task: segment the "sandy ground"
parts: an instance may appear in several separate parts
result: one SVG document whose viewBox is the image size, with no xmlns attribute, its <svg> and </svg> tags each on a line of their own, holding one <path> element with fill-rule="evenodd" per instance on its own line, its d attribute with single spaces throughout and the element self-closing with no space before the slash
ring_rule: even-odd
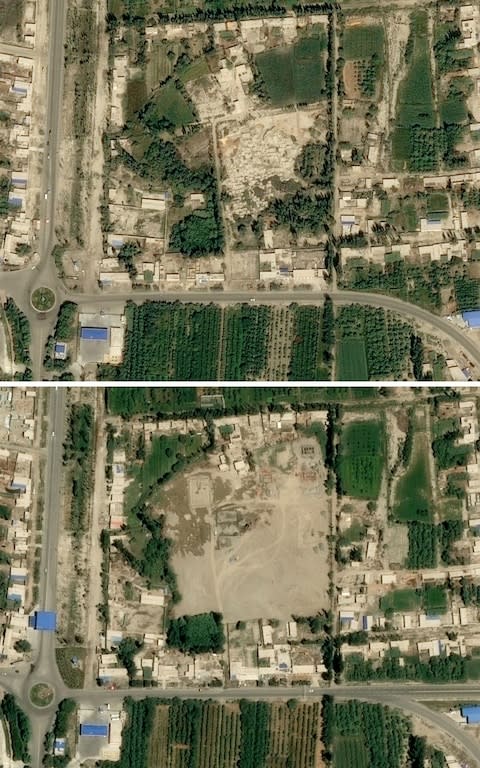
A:
<svg viewBox="0 0 480 768">
<path fill-rule="evenodd" d="M 106 112 L 109 102 L 106 85 L 108 81 L 108 37 L 105 31 L 104 20 L 107 14 L 106 0 L 97 0 L 97 26 L 98 32 L 96 86 L 95 102 L 93 111 L 92 128 L 89 139 L 85 144 L 86 161 L 90 170 L 90 180 L 87 211 L 85 221 L 88 225 L 85 234 L 85 240 L 91 260 L 86 264 L 85 287 L 85 292 L 93 292 L 97 289 L 98 271 L 98 265 L 97 260 L 101 259 L 103 252 L 103 241 L 101 228 L 100 207 L 103 201 L 103 182 L 104 162 L 102 142 L 102 137 L 106 122 Z M 92 259 L 93 253 L 97 257 Z"/>
<path fill-rule="evenodd" d="M 96 438 L 94 488 L 91 517 L 88 532 L 88 541 L 87 545 L 90 562 L 94 567 L 90 568 L 88 574 L 88 602 L 91 609 L 87 611 L 85 631 L 85 642 L 87 649 L 87 655 L 85 663 L 85 676 L 86 684 L 94 685 L 97 671 L 97 664 L 96 649 L 99 631 L 98 616 L 95 606 L 102 602 L 101 571 L 102 553 L 100 543 L 100 534 L 103 527 L 108 527 L 108 506 L 106 498 L 105 466 L 106 454 L 106 443 L 104 433 L 104 398 L 102 390 L 96 389 L 96 419 L 97 431 Z"/>
<path fill-rule="evenodd" d="M 41 180 L 42 168 L 45 161 L 43 149 L 43 145 L 45 138 L 46 84 L 48 53 L 48 4 L 44 2 L 37 2 L 36 6 L 35 29 L 35 49 L 33 62 L 32 91 L 35 95 L 32 101 L 32 107 L 30 127 L 30 147 L 28 161 L 28 178 L 26 210 L 31 218 L 38 216 L 41 191 Z"/>
<path fill-rule="evenodd" d="M 324 472 L 317 442 L 311 438 L 302 439 L 265 449 L 254 455 L 255 470 L 241 479 L 233 470 L 221 474 L 212 464 L 205 464 L 165 487 L 165 502 L 169 532 L 176 544 L 173 565 L 178 577 L 182 600 L 176 608 L 177 614 L 216 610 L 223 613 L 226 621 L 264 617 L 287 619 L 294 613 L 308 615 L 328 606 L 327 550 L 326 537 L 328 530 L 327 499 L 323 488 Z M 230 526 L 224 522 L 225 516 L 238 521 Z M 223 536 L 227 529 L 233 530 L 236 524 L 239 532 Z M 305 457 L 302 448 L 314 450 Z"/>
</svg>

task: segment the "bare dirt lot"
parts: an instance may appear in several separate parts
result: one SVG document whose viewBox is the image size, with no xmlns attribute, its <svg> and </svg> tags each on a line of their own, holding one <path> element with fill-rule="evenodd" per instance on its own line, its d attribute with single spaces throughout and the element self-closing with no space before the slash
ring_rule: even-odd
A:
<svg viewBox="0 0 480 768">
<path fill-rule="evenodd" d="M 324 487 L 324 471 L 318 444 L 314 438 L 301 437 L 297 440 L 280 443 L 253 453 L 254 470 L 240 477 L 232 467 L 225 472 L 219 472 L 216 458 L 199 466 L 165 486 L 160 503 L 167 516 L 168 533 L 176 543 L 173 564 L 183 599 L 175 609 L 178 614 L 216 610 L 223 613 L 226 621 L 264 617 L 287 619 L 294 613 L 308 615 L 328 606 L 327 551 L 328 510 Z"/>
</svg>

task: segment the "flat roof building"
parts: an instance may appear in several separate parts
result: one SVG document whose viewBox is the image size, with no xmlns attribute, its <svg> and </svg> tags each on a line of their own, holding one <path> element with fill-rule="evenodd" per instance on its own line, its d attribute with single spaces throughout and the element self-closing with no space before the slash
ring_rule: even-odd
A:
<svg viewBox="0 0 480 768">
<path fill-rule="evenodd" d="M 480 705 L 471 705 L 469 706 L 465 706 L 461 708 L 462 716 L 466 719 L 468 724 L 480 724 Z"/>
<path fill-rule="evenodd" d="M 56 631 L 56 613 L 47 611 L 35 611 L 33 618 L 32 625 L 34 629 L 42 631 Z"/>
<path fill-rule="evenodd" d="M 96 327 L 82 327 L 81 331 L 80 336 L 82 340 L 101 341 L 108 341 L 109 329 L 105 327 L 104 328 Z"/>
<path fill-rule="evenodd" d="M 109 732 L 109 728 L 108 724 L 96 724 L 82 723 L 80 726 L 80 735 L 85 736 L 108 737 Z"/>
<path fill-rule="evenodd" d="M 463 320 L 467 323 L 470 328 L 480 328 L 480 310 L 469 310 L 471 311 L 466 311 L 462 313 Z"/>
</svg>

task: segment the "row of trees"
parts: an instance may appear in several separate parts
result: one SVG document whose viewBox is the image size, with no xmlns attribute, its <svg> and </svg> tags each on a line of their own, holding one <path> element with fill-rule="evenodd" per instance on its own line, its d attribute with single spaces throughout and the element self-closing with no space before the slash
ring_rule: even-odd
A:
<svg viewBox="0 0 480 768">
<path fill-rule="evenodd" d="M 12 749 L 12 755 L 15 760 L 20 760 L 27 764 L 30 760 L 28 748 L 28 743 L 30 738 L 31 730 L 30 722 L 28 717 L 18 705 L 13 695 L 6 693 L 0 705 L 2 713 L 8 725 Z"/>
<path fill-rule="evenodd" d="M 68 429 L 64 447 L 63 462 L 71 467 L 70 475 L 71 489 L 70 524 L 74 536 L 79 537 L 84 533 L 86 526 L 86 520 L 87 506 L 91 487 L 94 441 L 94 415 L 92 405 L 74 403 L 71 408 Z"/>
<path fill-rule="evenodd" d="M 210 652 L 219 653 L 223 651 L 225 640 L 222 615 L 214 612 L 183 616 L 177 619 L 170 619 L 167 635 L 167 643 L 170 647 L 177 648 L 184 653 L 195 654 Z"/>
<path fill-rule="evenodd" d="M 29 322 L 25 314 L 19 308 L 10 296 L 5 303 L 5 314 L 11 331 L 13 344 L 14 358 L 15 362 L 27 366 L 31 366 L 30 349 L 31 335 Z"/>
</svg>

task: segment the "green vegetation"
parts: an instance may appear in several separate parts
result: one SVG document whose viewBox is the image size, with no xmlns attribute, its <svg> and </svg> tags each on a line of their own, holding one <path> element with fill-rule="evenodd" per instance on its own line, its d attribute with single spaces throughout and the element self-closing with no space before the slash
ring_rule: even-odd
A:
<svg viewBox="0 0 480 768">
<path fill-rule="evenodd" d="M 55 649 L 56 662 L 60 673 L 66 685 L 70 688 L 78 689 L 83 688 L 85 675 L 84 668 L 84 662 L 86 654 L 85 648 L 78 646 L 60 646 Z M 74 659 L 79 661 L 74 665 Z"/>
<path fill-rule="evenodd" d="M 347 26 L 343 33 L 343 55 L 346 60 L 354 61 L 355 73 L 357 83 L 362 96 L 370 98 L 375 97 L 376 86 L 382 69 L 384 57 L 384 36 L 383 27 L 379 25 L 363 25 L 361 26 Z"/>
<path fill-rule="evenodd" d="M 39 287 L 32 293 L 31 300 L 32 305 L 38 312 L 46 312 L 53 308 L 55 301 L 55 295 L 53 291 L 46 287 Z"/>
<path fill-rule="evenodd" d="M 331 200 L 329 194 L 312 194 L 304 190 L 300 190 L 292 194 L 273 200 L 267 208 L 267 214 L 273 217 L 276 226 L 287 226 L 293 235 L 304 232 L 319 234 L 328 230 L 328 226 L 331 222 Z"/>
<path fill-rule="evenodd" d="M 411 457 L 406 470 L 398 481 L 395 491 L 395 498 L 393 514 L 395 519 L 400 522 L 415 521 L 429 521 L 431 514 L 431 486 L 425 442 L 421 434 L 414 437 L 414 446 Z"/>
<path fill-rule="evenodd" d="M 154 114 L 157 119 L 163 119 L 175 127 L 180 126 L 185 126 L 193 122 L 196 118 L 192 103 L 187 99 L 182 91 L 177 85 L 174 79 L 171 79 L 160 88 L 155 98 L 155 101 L 150 103 L 150 109 L 149 114 L 150 120 Z"/>
<path fill-rule="evenodd" d="M 432 449 L 438 469 L 443 470 L 458 466 L 464 466 L 467 462 L 472 449 L 471 445 L 456 445 L 457 438 L 461 436 L 461 431 L 457 428 L 448 431 L 435 438 L 432 443 Z"/>
<path fill-rule="evenodd" d="M 407 567 L 411 569 L 432 568 L 436 566 L 437 560 L 437 537 L 434 523 L 417 520 L 412 520 L 407 523 L 408 527 L 408 548 Z"/>
<path fill-rule="evenodd" d="M 435 682 L 443 682 L 464 681 L 466 677 L 466 659 L 456 654 L 452 654 L 447 657 L 433 657 L 423 663 L 415 656 L 404 656 L 402 666 L 398 657 L 386 656 L 378 665 L 371 660 L 365 660 L 359 655 L 353 655 L 345 658 L 345 678 L 349 681 L 388 680 L 417 680 L 430 683 Z"/>
<path fill-rule="evenodd" d="M 65 359 L 55 359 L 55 346 L 57 342 L 62 342 L 67 343 L 72 342 L 75 337 L 76 329 L 76 322 L 78 306 L 75 302 L 67 301 L 61 304 L 53 334 L 49 336 L 46 343 L 43 364 L 47 370 L 58 370 L 63 371 L 70 365 L 71 359 L 69 353 Z"/>
<path fill-rule="evenodd" d="M 421 600 L 420 596 L 415 589 L 408 588 L 392 590 L 380 599 L 380 608 L 383 612 L 388 613 L 410 611 L 417 609 L 420 606 Z"/>
<path fill-rule="evenodd" d="M 134 678 L 136 673 L 136 667 L 134 659 L 135 656 L 141 648 L 144 643 L 137 641 L 130 637 L 126 637 L 121 640 L 117 648 L 117 654 L 119 663 L 125 667 L 130 680 Z"/>
<path fill-rule="evenodd" d="M 171 619 L 168 627 L 167 644 L 173 648 L 177 648 L 183 652 L 194 655 L 207 652 L 222 653 L 224 648 L 225 638 L 221 614 L 211 612 L 192 616 L 183 616 L 177 619 Z"/>
<path fill-rule="evenodd" d="M 64 447 L 63 462 L 70 467 L 70 488 L 71 492 L 69 526 L 75 538 L 80 538 L 86 530 L 87 506 L 91 489 L 93 469 L 94 439 L 94 428 L 95 424 L 93 409 L 90 405 L 77 403 L 72 405 L 69 420 L 68 430 Z"/>
<path fill-rule="evenodd" d="M 17 640 L 14 644 L 14 648 L 17 652 L 22 653 L 27 653 L 31 651 L 31 645 L 28 641 L 24 639 L 19 639 L 21 640 Z"/>
<path fill-rule="evenodd" d="M 385 457 L 385 434 L 383 421 L 356 421 L 343 428 L 341 433 L 339 457 L 337 463 L 337 475 L 340 492 L 347 495 L 357 498 L 374 500 L 378 498 L 383 473 Z"/>
<path fill-rule="evenodd" d="M 411 28 L 406 50 L 406 57 L 408 66 L 407 73 L 399 88 L 397 111 L 397 123 L 392 138 L 392 154 L 394 162 L 400 167 L 406 166 L 409 170 L 420 171 L 428 171 L 435 170 L 438 164 L 440 135 L 435 126 L 435 116 L 433 98 L 433 92 L 428 35 L 428 18 L 425 10 L 413 11 L 410 17 Z"/>
<path fill-rule="evenodd" d="M 54 695 L 54 690 L 48 685 L 43 683 L 39 683 L 34 685 L 30 691 L 29 694 L 30 699 L 33 704 L 38 707 L 45 707 L 49 705 L 53 699 Z"/>
<path fill-rule="evenodd" d="M 223 247 L 223 232 L 221 228 L 217 202 L 213 198 L 207 202 L 205 208 L 190 214 L 172 227 L 170 238 L 170 249 L 179 251 L 184 255 L 190 257 L 198 257 L 210 254 L 219 254 Z"/>
<path fill-rule="evenodd" d="M 18 307 L 12 298 L 9 297 L 5 304 L 5 313 L 10 329 L 12 336 L 15 363 L 23 364 L 28 367 L 31 363 L 30 353 L 29 349 L 31 338 L 29 321 L 26 316 Z"/>
<path fill-rule="evenodd" d="M 0 219 L 7 217 L 10 212 L 9 194 L 11 186 L 10 179 L 6 176 L 0 176 Z"/>
<path fill-rule="evenodd" d="M 10 507 L 3 504 L 0 504 L 0 519 L 7 520 L 11 519 L 12 510 Z"/>
<path fill-rule="evenodd" d="M 332 300 L 327 295 L 323 308 L 311 306 L 293 306 L 295 321 L 289 375 L 289 380 L 318 380 L 330 378 L 335 338 L 335 320 Z"/>
<path fill-rule="evenodd" d="M 447 593 L 445 588 L 443 585 L 439 586 L 432 586 L 428 585 L 424 587 L 423 596 L 423 601 L 424 609 L 427 614 L 442 614 L 446 612 L 447 608 Z"/>
<path fill-rule="evenodd" d="M 223 353 L 221 358 L 224 362 L 222 369 L 222 379 L 229 380 L 240 380 L 261 378 L 266 366 L 268 352 L 267 343 L 271 311 L 269 307 L 260 305 L 254 307 L 245 304 L 233 307 L 229 307 L 224 310 L 224 320 Z"/>
<path fill-rule="evenodd" d="M 242 700 L 223 704 L 210 700 L 150 699 L 136 702 L 126 698 L 126 708 L 128 717 L 119 768 L 146 768 L 150 766 L 178 767 L 179 762 L 185 768 L 204 768 L 215 765 L 231 768 L 267 768 L 288 756 L 290 764 L 298 768 L 315 768 L 319 735 L 319 703 L 293 700 L 272 703 Z M 101 768 L 107 768 L 107 763 L 100 763 Z"/>
<path fill-rule="evenodd" d="M 379 309 L 357 305 L 342 306 L 337 315 L 337 361 L 336 378 L 343 381 L 369 379 L 404 379 L 409 357 L 411 328 L 400 320 L 395 314 Z"/>
<path fill-rule="evenodd" d="M 331 738 L 327 743 L 333 757 L 332 768 L 366 768 L 371 765 L 380 768 L 401 768 L 405 763 L 406 739 L 409 729 L 408 720 L 396 711 L 388 709 L 378 704 L 371 704 L 353 700 L 332 705 L 333 710 L 332 725 L 328 725 Z"/>
<path fill-rule="evenodd" d="M 176 576 L 170 564 L 170 560 L 172 544 L 171 540 L 164 535 L 164 518 L 156 519 L 151 517 L 144 508 L 140 507 L 133 510 L 137 523 L 128 527 L 127 531 L 135 537 L 134 541 L 138 555 L 133 554 L 131 549 L 127 549 L 121 540 L 113 539 L 113 545 L 120 553 L 131 567 L 146 579 L 149 588 L 154 588 L 160 586 L 166 586 L 170 591 L 173 603 L 180 601 L 180 595 L 177 589 L 177 583 Z"/>
<path fill-rule="evenodd" d="M 30 738 L 31 730 L 29 718 L 20 708 L 17 704 L 13 695 L 6 693 L 0 705 L 3 716 L 8 726 L 13 756 L 14 760 L 21 760 L 25 763 L 29 763 L 30 757 L 28 750 L 28 743 Z"/>
<path fill-rule="evenodd" d="M 255 56 L 255 64 L 258 71 L 254 89 L 258 94 L 271 101 L 274 106 L 283 106 L 295 104 L 305 104 L 317 101 L 325 96 L 325 61 L 326 36 L 322 27 L 318 26 L 311 34 L 301 37 L 294 45 L 269 49 Z"/>
<path fill-rule="evenodd" d="M 68 735 L 68 730 L 72 717 L 76 711 L 77 707 L 75 700 L 71 699 L 63 699 L 60 703 L 57 709 L 53 731 L 55 738 L 64 738 Z"/>
</svg>

